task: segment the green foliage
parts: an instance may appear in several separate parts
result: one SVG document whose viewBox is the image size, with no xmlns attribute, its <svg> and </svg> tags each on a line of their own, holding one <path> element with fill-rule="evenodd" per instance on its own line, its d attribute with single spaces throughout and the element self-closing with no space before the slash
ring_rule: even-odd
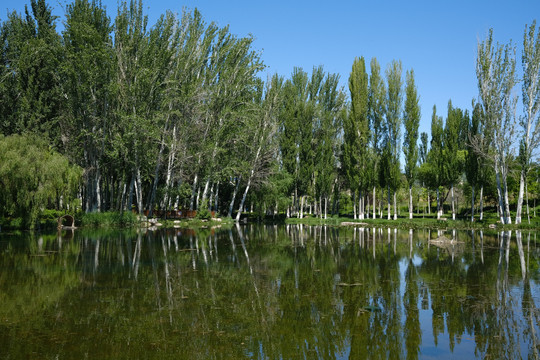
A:
<svg viewBox="0 0 540 360">
<path fill-rule="evenodd" d="M 345 117 L 343 126 L 344 134 L 343 157 L 343 167 L 349 184 L 349 188 L 353 191 L 359 189 L 362 191 L 366 190 L 369 185 L 369 170 L 368 155 L 370 134 L 368 112 L 369 111 L 368 104 L 369 97 L 368 88 L 368 75 L 365 68 L 365 62 L 363 57 L 355 59 L 349 79 L 349 89 L 351 100 L 351 105 L 349 115 Z"/>
<path fill-rule="evenodd" d="M 67 158 L 49 149 L 47 144 L 42 140 L 34 136 L 14 135 L 0 138 L 0 216 L 7 217 L 21 217 L 27 227 L 35 228 L 38 218 L 44 209 L 50 205 L 59 209 L 62 201 L 62 207 L 74 210 L 74 200 L 77 194 L 78 186 L 81 176 L 81 169 L 70 164 Z"/>
<path fill-rule="evenodd" d="M 198 211 L 197 209 L 196 219 L 201 220 L 210 220 L 212 217 L 211 213 L 208 207 L 208 201 L 206 200 L 199 205 Z"/>
<path fill-rule="evenodd" d="M 122 213 L 118 212 L 104 212 L 100 213 L 96 212 L 90 213 L 83 213 L 79 214 L 80 220 L 82 226 L 99 227 L 103 227 L 118 226 L 122 227 L 131 226 L 137 224 L 137 215 L 131 212 L 127 211 Z"/>
<path fill-rule="evenodd" d="M 420 111 L 419 98 L 414 79 L 414 71 L 412 70 L 406 72 L 406 84 L 405 93 L 406 95 L 403 119 L 405 129 L 405 133 L 403 145 L 403 149 L 405 157 L 405 174 L 409 185 L 411 188 L 416 178 L 418 155 L 418 148 L 417 144 L 418 138 L 418 131 L 420 119 Z"/>
</svg>

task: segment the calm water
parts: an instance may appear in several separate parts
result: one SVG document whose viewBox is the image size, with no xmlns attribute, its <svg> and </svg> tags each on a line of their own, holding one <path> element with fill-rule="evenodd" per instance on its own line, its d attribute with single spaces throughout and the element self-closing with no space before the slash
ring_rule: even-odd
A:
<svg viewBox="0 0 540 360">
<path fill-rule="evenodd" d="M 73 233 L 28 236 L 0 235 L 0 359 L 75 359 L 150 359 L 327 359 L 532 358 L 540 357 L 540 270 L 540 235 L 525 233 L 439 232 L 295 226 L 247 226 L 224 229 L 103 232 L 77 230 Z M 454 240 L 454 244 L 429 242 L 441 236 Z"/>
</svg>

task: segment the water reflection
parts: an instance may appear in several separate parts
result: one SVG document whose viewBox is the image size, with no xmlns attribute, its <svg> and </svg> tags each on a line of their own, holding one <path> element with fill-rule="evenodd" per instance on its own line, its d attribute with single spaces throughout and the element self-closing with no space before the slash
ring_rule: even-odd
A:
<svg viewBox="0 0 540 360">
<path fill-rule="evenodd" d="M 147 232 L 75 232 L 28 237 L 3 236 L 0 241 L 0 358 L 76 358 L 243 358 L 268 359 L 311 358 L 332 359 L 454 357 L 539 358 L 539 251 L 534 233 L 508 232 L 496 233 L 365 228 L 340 228 L 317 226 L 239 225 L 228 229 L 203 229 L 198 231 L 182 229 Z"/>
</svg>

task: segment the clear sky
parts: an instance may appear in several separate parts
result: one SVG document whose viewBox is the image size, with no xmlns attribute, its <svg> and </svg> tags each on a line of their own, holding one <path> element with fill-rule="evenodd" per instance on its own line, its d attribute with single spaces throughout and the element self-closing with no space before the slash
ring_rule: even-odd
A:
<svg viewBox="0 0 540 360">
<path fill-rule="evenodd" d="M 254 47 L 261 51 L 268 75 L 277 73 L 288 77 L 296 65 L 311 73 L 313 66 L 323 65 L 326 71 L 340 74 L 342 86 L 346 86 L 351 67 L 355 57 L 364 56 L 368 64 L 372 57 L 376 57 L 384 70 L 393 59 L 401 59 L 404 70 L 414 69 L 420 100 L 422 115 L 420 130 L 430 133 L 432 107 L 436 104 L 439 115 L 446 117 L 448 100 L 452 100 L 453 106 L 471 110 L 471 100 L 478 95 L 475 71 L 477 41 L 485 39 L 489 29 L 493 27 L 495 40 L 505 44 L 512 39 L 517 48 L 517 68 L 521 67 L 520 57 L 524 28 L 536 18 L 540 21 L 540 0 L 423 1 L 403 0 L 381 1 L 280 1 L 156 0 L 143 0 L 144 6 L 151 26 L 167 9 L 180 14 L 184 7 L 188 9 L 198 8 L 207 22 L 214 21 L 220 26 L 230 25 L 231 32 L 242 37 L 250 33 L 255 37 Z M 8 10 L 23 11 L 26 0 L 3 0 L 0 6 L 0 19 L 5 21 Z M 48 0 L 55 14 L 63 18 L 65 0 Z M 116 12 L 117 0 L 102 0 L 109 15 L 114 18 Z"/>
</svg>

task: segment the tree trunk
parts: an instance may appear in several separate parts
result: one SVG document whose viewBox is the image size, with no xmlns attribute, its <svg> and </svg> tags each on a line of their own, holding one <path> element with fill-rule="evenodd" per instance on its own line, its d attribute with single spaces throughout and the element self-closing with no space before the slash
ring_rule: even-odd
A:
<svg viewBox="0 0 540 360">
<path fill-rule="evenodd" d="M 218 208 L 219 200 L 219 186 L 220 182 L 218 181 L 216 184 L 215 197 L 214 202 L 214 211 L 216 212 L 216 216 L 219 210 Z"/>
<path fill-rule="evenodd" d="M 505 212 L 506 224 L 510 224 L 512 223 L 510 210 L 509 207 L 509 202 L 508 187 L 506 179 L 506 177 L 505 176 L 503 182 L 504 198 Z"/>
<path fill-rule="evenodd" d="M 529 205 L 528 188 L 527 181 L 525 181 L 525 187 L 526 205 L 526 210 L 527 214 L 528 224 L 530 224 L 530 212 Z"/>
<path fill-rule="evenodd" d="M 436 191 L 437 199 L 437 220 L 439 220 L 441 216 L 440 205 L 440 196 L 439 189 L 438 186 Z"/>
<path fill-rule="evenodd" d="M 452 182 L 451 187 L 452 209 L 452 219 L 455 220 L 455 206 L 454 189 L 454 185 Z"/>
<path fill-rule="evenodd" d="M 475 187 L 476 186 L 472 185 L 471 206 L 471 222 L 474 222 L 474 213 L 475 195 Z"/>
<path fill-rule="evenodd" d="M 232 215 L 235 199 L 239 188 L 240 180 L 241 182 L 241 177 L 238 177 L 236 181 L 236 184 L 233 193 L 228 212 L 228 217 L 232 217 Z M 288 215 L 288 212 L 287 213 Z"/>
<path fill-rule="evenodd" d="M 427 199 L 428 205 L 427 203 L 428 211 L 428 215 L 432 214 L 431 213 L 430 209 L 431 205 L 431 201 L 429 189 L 427 191 Z"/>
<path fill-rule="evenodd" d="M 479 220 L 482 221 L 483 219 L 483 185 L 481 185 L 480 192 L 480 215 Z"/>
<path fill-rule="evenodd" d="M 208 208 L 211 212 L 212 211 L 213 201 L 214 192 L 214 188 L 215 184 L 211 184 L 213 185 L 210 185 L 210 194 L 208 200 Z"/>
<path fill-rule="evenodd" d="M 412 185 L 409 185 L 409 219 L 413 219 L 413 212 L 412 195 Z"/>
<path fill-rule="evenodd" d="M 517 203 L 516 214 L 515 223 L 520 225 L 521 221 L 522 208 L 525 182 L 525 176 L 523 168 L 520 173 L 520 177 L 519 190 Z"/>
<path fill-rule="evenodd" d="M 389 185 L 387 188 L 387 220 L 391 220 L 391 195 Z"/>
<path fill-rule="evenodd" d="M 502 224 L 506 224 L 506 217 L 503 213 L 505 208 L 504 205 L 503 194 L 503 190 L 501 186 L 501 178 L 500 180 L 501 175 L 499 171 L 499 166 L 497 160 L 495 163 L 495 169 L 496 181 L 498 198 L 498 202 L 500 211 L 499 216 L 501 223 Z"/>
<path fill-rule="evenodd" d="M 329 197 L 325 196 L 325 207 L 324 214 L 324 218 L 327 219 L 327 208 L 328 198 Z"/>
<path fill-rule="evenodd" d="M 197 186 L 198 178 L 198 174 L 195 174 L 195 176 L 193 182 L 192 193 L 190 201 L 190 206 L 189 210 L 192 211 L 194 210 L 195 201 L 197 192 Z"/>
<path fill-rule="evenodd" d="M 358 205 L 358 219 L 364 219 L 363 199 L 363 195 L 362 190 L 359 190 Z"/>
<path fill-rule="evenodd" d="M 397 220 L 398 217 L 397 212 L 397 191 L 394 191 L 393 195 L 394 203 L 394 220 Z"/>
<path fill-rule="evenodd" d="M 352 198 L 353 206 L 353 217 L 356 221 L 357 218 L 356 203 L 356 193 L 357 192 L 353 191 L 353 200 Z"/>
<path fill-rule="evenodd" d="M 236 216 L 236 222 L 239 222 L 241 216 L 242 210 L 244 206 L 251 183 L 252 177 L 254 172 L 253 168 L 250 175 L 249 179 L 248 177 L 248 182 L 245 190 L 240 204 L 239 209 Z"/>
<path fill-rule="evenodd" d="M 376 219 L 376 188 L 374 185 L 373 190 L 373 219 Z"/>
<path fill-rule="evenodd" d="M 299 218 L 303 218 L 304 217 L 303 213 L 304 207 L 305 196 L 302 196 L 301 199 L 301 203 L 300 207 Z"/>
</svg>

